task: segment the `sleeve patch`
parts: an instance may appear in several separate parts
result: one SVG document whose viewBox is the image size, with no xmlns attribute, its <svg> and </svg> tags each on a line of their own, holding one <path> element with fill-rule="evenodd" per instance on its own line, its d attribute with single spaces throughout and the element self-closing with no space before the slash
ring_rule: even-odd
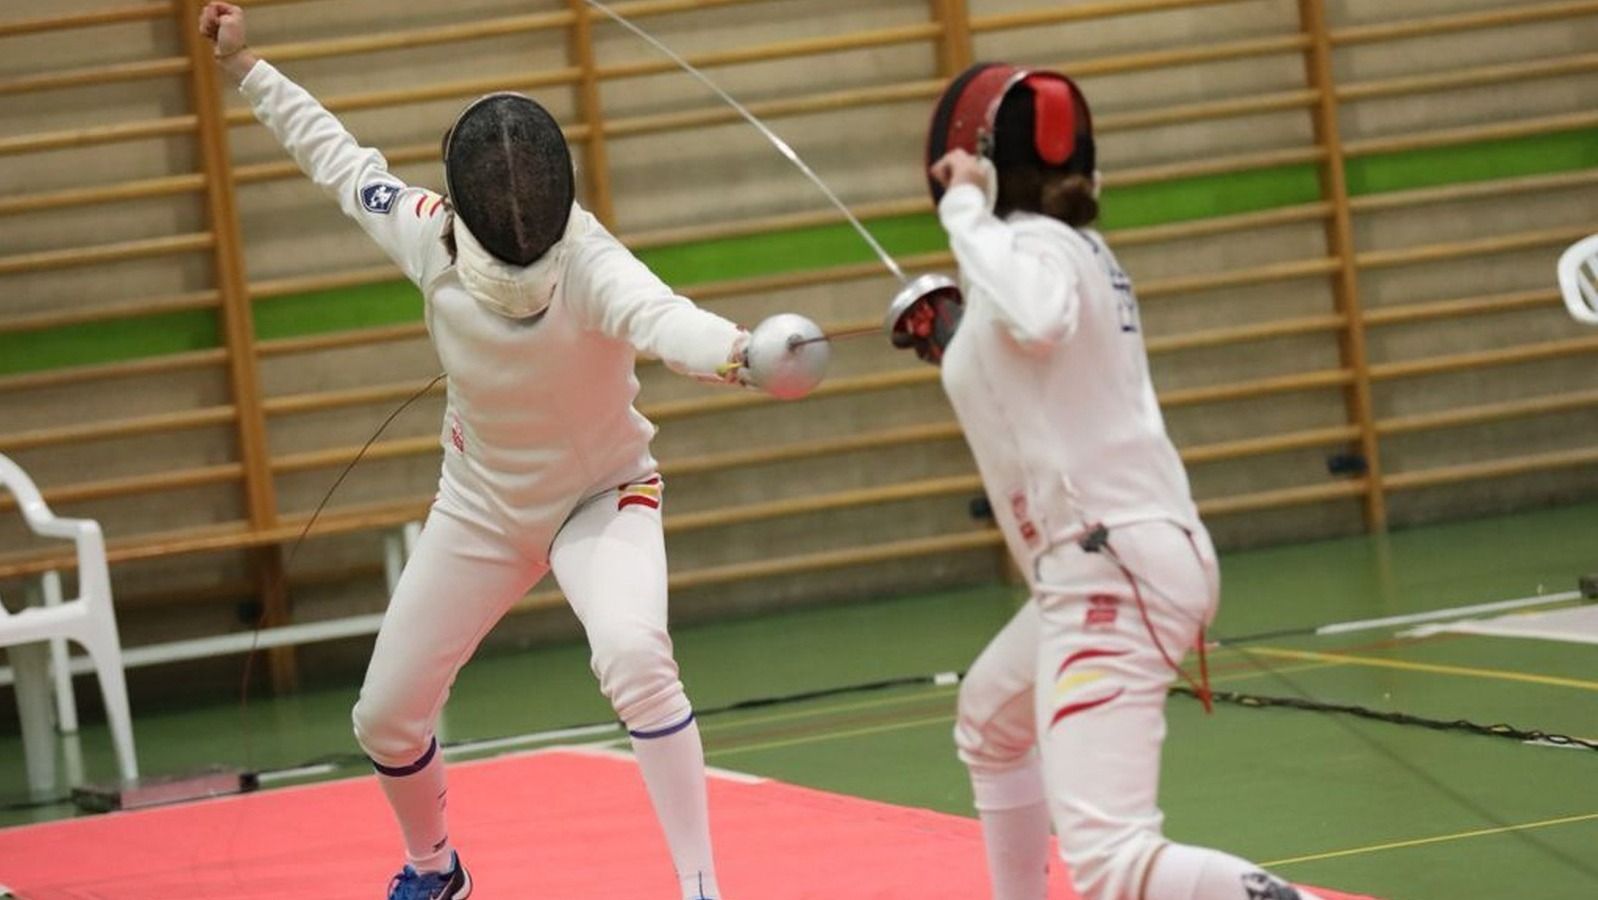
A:
<svg viewBox="0 0 1598 900">
<path fill-rule="evenodd" d="M 362 206 L 366 211 L 376 214 L 386 214 L 390 213 L 402 189 L 400 185 L 384 182 L 376 182 L 362 187 L 359 192 Z"/>
</svg>

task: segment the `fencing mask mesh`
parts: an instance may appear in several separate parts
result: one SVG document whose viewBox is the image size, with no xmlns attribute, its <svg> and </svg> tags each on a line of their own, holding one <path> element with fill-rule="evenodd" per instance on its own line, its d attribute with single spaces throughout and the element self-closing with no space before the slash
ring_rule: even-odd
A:
<svg viewBox="0 0 1598 900">
<path fill-rule="evenodd" d="M 536 101 L 515 93 L 499 93 L 482 97 L 465 110 L 444 138 L 445 182 L 455 213 L 485 250 L 504 263 L 527 266 L 545 254 L 563 235 L 575 198 L 574 173 L 569 149 L 557 121 Z"/>
</svg>

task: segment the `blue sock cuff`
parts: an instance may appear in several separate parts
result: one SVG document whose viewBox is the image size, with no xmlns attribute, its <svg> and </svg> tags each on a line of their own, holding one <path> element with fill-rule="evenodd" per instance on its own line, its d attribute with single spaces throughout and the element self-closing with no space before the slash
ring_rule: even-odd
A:
<svg viewBox="0 0 1598 900">
<path fill-rule="evenodd" d="M 422 770 L 432 761 L 438 750 L 438 744 L 435 736 L 423 755 L 416 761 L 408 765 L 396 767 L 388 767 L 368 758 L 376 771 L 380 774 L 390 777 L 404 777 L 416 774 Z"/>
<path fill-rule="evenodd" d="M 648 731 L 642 730 L 629 730 L 629 736 L 638 739 L 649 740 L 667 737 L 683 730 L 695 721 L 695 713 L 690 712 L 685 719 L 678 723 L 655 730 Z"/>
</svg>

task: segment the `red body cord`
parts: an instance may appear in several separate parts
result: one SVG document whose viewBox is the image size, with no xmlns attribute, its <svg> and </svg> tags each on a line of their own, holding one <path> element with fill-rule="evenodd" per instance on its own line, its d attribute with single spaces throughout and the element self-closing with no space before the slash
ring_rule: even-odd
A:
<svg viewBox="0 0 1598 900">
<path fill-rule="evenodd" d="M 1155 631 L 1135 575 L 1123 563 L 1113 560 L 1131 587 L 1143 622 L 1151 640 L 1168 666 L 1193 688 L 1208 715 L 1213 713 L 1213 696 L 1207 662 L 1207 654 L 1204 627 L 1200 627 L 1197 642 L 1197 650 L 1199 658 L 1200 680 L 1195 680 L 1167 652 Z"/>
</svg>

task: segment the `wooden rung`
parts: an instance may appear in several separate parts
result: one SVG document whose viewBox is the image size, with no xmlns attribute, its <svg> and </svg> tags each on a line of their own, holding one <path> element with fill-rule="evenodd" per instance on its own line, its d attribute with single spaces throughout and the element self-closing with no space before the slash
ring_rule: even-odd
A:
<svg viewBox="0 0 1598 900">
<path fill-rule="evenodd" d="M 1218 516 L 1303 505 L 1330 500 L 1358 497 L 1366 493 L 1370 487 L 1366 479 L 1348 480 L 1308 486 L 1277 489 L 1227 497 L 1207 498 L 1197 503 L 1200 514 L 1204 516 Z"/>
<path fill-rule="evenodd" d="M 941 422 L 824 438 L 766 447 L 755 447 L 691 457 L 668 459 L 661 464 L 660 472 L 669 478 L 786 462 L 823 456 L 887 448 L 897 446 L 959 439 L 964 434 L 956 422 Z M 343 466 L 353 460 L 360 448 L 357 444 L 281 456 L 272 461 L 272 471 L 282 474 Z M 439 438 L 433 434 L 375 442 L 366 452 L 363 461 L 436 454 L 440 452 Z"/>
<path fill-rule="evenodd" d="M 1512 252 L 1548 246 L 1566 245 L 1590 234 L 1590 225 L 1548 229 L 1460 241 L 1387 250 L 1362 252 L 1356 255 L 1356 264 L 1364 269 L 1385 268 Z"/>
<path fill-rule="evenodd" d="M 1560 304 L 1560 292 L 1554 288 L 1425 302 L 1400 304 L 1384 307 L 1366 308 L 1362 319 L 1367 326 L 1381 326 L 1447 318 L 1499 313 L 1544 307 L 1555 308 Z"/>
<path fill-rule="evenodd" d="M 942 34 L 942 26 L 929 22 L 835 35 L 779 41 L 758 45 L 684 56 L 689 63 L 699 68 L 709 68 L 747 63 L 768 62 L 791 58 L 882 47 L 934 39 Z M 676 63 L 664 58 L 641 58 L 635 61 L 598 67 L 595 72 L 600 79 L 610 80 L 681 71 Z"/>
<path fill-rule="evenodd" d="M 982 493 L 982 480 L 978 474 L 964 474 L 956 476 L 928 479 L 820 494 L 809 494 L 777 500 L 665 516 L 664 527 L 668 535 L 697 530 L 742 525 L 764 520 L 833 511 L 957 494 Z"/>
<path fill-rule="evenodd" d="M 1598 352 L 1598 335 L 1578 338 L 1543 342 L 1490 350 L 1461 353 L 1370 365 L 1369 370 L 1371 380 L 1390 380 L 1485 367 L 1518 364 Z"/>
<path fill-rule="evenodd" d="M 843 219 L 835 208 L 827 206 L 803 212 L 781 214 L 754 219 L 652 230 L 621 235 L 622 243 L 635 250 L 708 240 L 748 236 L 786 230 L 842 223 Z M 873 219 L 927 213 L 932 211 L 930 199 L 924 195 L 918 197 L 851 205 L 851 211 L 869 226 Z"/>
<path fill-rule="evenodd" d="M 1234 215 L 1205 218 L 1163 225 L 1134 228 L 1110 229 L 1106 233 L 1112 236 L 1117 247 L 1123 247 L 1170 242 L 1301 223 L 1325 221 L 1332 213 L 1332 204 L 1324 202 L 1313 203 Z"/>
<path fill-rule="evenodd" d="M 1428 17 L 1421 17 L 1333 29 L 1329 36 L 1332 44 L 1340 46 L 1432 36 L 1461 31 L 1493 28 L 1578 17 L 1598 13 L 1598 0 L 1568 1 L 1526 5 Z"/>
<path fill-rule="evenodd" d="M 1219 43 L 1073 60 L 1062 61 L 1049 68 L 1070 73 L 1075 79 L 1169 68 L 1204 63 L 1301 52 L 1311 44 L 1310 35 L 1295 32 L 1289 34 L 1244 39 Z"/>
<path fill-rule="evenodd" d="M 127 496 L 177 490 L 241 480 L 243 476 L 243 464 L 231 463 L 220 465 L 71 484 L 42 490 L 44 500 L 52 505 L 73 503 Z M 16 500 L 9 494 L 0 495 L 0 512 L 16 508 Z"/>
<path fill-rule="evenodd" d="M 546 87 L 576 83 L 582 73 L 577 68 L 563 68 L 532 73 L 509 74 L 436 83 L 421 86 L 329 96 L 321 99 L 323 106 L 332 112 L 341 112 L 406 105 L 460 97 L 475 97 L 495 91 L 530 91 Z M 253 110 L 247 107 L 236 107 L 227 111 L 226 122 L 233 126 L 257 123 Z"/>
<path fill-rule="evenodd" d="M 41 447 L 194 429 L 233 421 L 236 411 L 232 405 L 199 408 L 77 425 L 43 428 L 0 435 L 0 452 L 16 452 Z"/>
<path fill-rule="evenodd" d="M 215 309 L 219 302 L 219 293 L 215 290 L 208 290 L 81 309 L 76 309 L 0 319 L 0 334 L 45 330 L 99 322 L 129 319 L 200 309 Z"/>
<path fill-rule="evenodd" d="M 1002 546 L 1004 538 L 996 528 L 965 532 L 825 551 L 797 556 L 761 559 L 698 569 L 674 574 L 669 579 L 669 587 L 675 591 L 768 577 L 787 576 L 839 568 L 992 548 Z"/>
<path fill-rule="evenodd" d="M 963 437 L 963 431 L 957 422 L 948 421 L 814 439 L 767 447 L 755 447 L 691 457 L 668 459 L 661 463 L 660 472 L 666 478 L 721 472 L 727 470 L 789 462 L 823 456 L 883 449 L 898 446 L 956 440 Z"/>
<path fill-rule="evenodd" d="M 240 185 L 303 177 L 301 170 L 293 160 L 276 160 L 276 161 L 239 165 L 234 168 L 235 181 Z M 401 146 L 382 151 L 390 166 L 395 167 L 412 163 L 439 161 L 440 145 L 438 140 Z M 586 141 L 590 134 L 590 127 L 584 124 L 563 127 L 567 141 L 574 143 Z"/>
<path fill-rule="evenodd" d="M 1327 156 L 1326 148 L 1316 146 L 1256 152 L 1205 160 L 1155 165 L 1119 170 L 1105 176 L 1106 187 L 1122 187 L 1176 180 L 1206 175 L 1227 174 L 1251 170 L 1281 167 L 1321 161 Z"/>
<path fill-rule="evenodd" d="M 1377 421 L 1375 427 L 1379 434 L 1386 436 L 1482 424 L 1510 419 L 1569 412 L 1598 406 L 1598 389 L 1558 394 L 1545 395 L 1390 418 Z"/>
<path fill-rule="evenodd" d="M 1241 0 L 1090 0 L 1072 4 L 1050 4 L 1040 9 L 971 17 L 969 29 L 975 34 L 997 31 L 1004 31 L 1063 23 L 1237 3 Z"/>
<path fill-rule="evenodd" d="M 256 342 L 256 353 L 261 357 L 281 356 L 323 351 L 333 349 L 388 343 L 427 337 L 426 323 L 418 321 L 413 323 L 347 330 L 300 337 L 278 339 Z"/>
<path fill-rule="evenodd" d="M 872 261 L 822 269 L 736 279 L 680 287 L 679 292 L 698 301 L 757 294 L 763 291 L 774 291 L 826 284 L 833 284 L 877 278 L 891 278 L 879 261 Z M 942 253 L 919 257 L 898 259 L 907 272 L 919 269 L 952 266 L 953 254 Z M 892 288 L 888 288 L 883 296 L 891 298 Z"/>
<path fill-rule="evenodd" d="M 473 19 L 453 25 L 379 31 L 362 35 L 304 41 L 264 46 L 257 51 L 261 57 L 279 62 L 285 61 L 334 57 L 347 57 L 356 54 L 470 41 L 566 27 L 575 19 L 568 10 L 488 19 Z"/>
<path fill-rule="evenodd" d="M 1159 392 L 1160 404 L 1166 408 L 1248 399 L 1279 394 L 1346 386 L 1354 380 L 1351 370 L 1337 369 L 1292 374 L 1248 381 L 1206 386 L 1175 389 Z"/>
<path fill-rule="evenodd" d="M 1326 275 L 1339 269 L 1340 261 L 1334 258 L 1282 262 L 1231 271 L 1148 280 L 1137 286 L 1138 298 L 1145 300 L 1222 289 L 1303 279 Z"/>
<path fill-rule="evenodd" d="M 1319 103 L 1320 93 L 1316 90 L 1295 90 L 1179 105 L 1094 117 L 1094 130 L 1106 133 L 1247 116 L 1281 111 L 1307 109 Z"/>
<path fill-rule="evenodd" d="M 1344 316 L 1333 314 L 1270 321 L 1248 325 L 1203 330 L 1174 335 L 1147 338 L 1145 344 L 1147 352 L 1152 355 L 1196 349 L 1256 342 L 1340 330 L 1348 324 Z"/>
<path fill-rule="evenodd" d="M 890 371 L 836 379 L 822 383 L 805 401 L 818 399 L 937 384 L 939 372 L 929 365 L 916 368 Z M 666 402 L 646 406 L 640 410 L 647 418 L 656 423 L 679 418 L 737 410 L 778 401 L 761 394 L 728 391 L 710 397 Z"/>
<path fill-rule="evenodd" d="M 282 455 L 271 459 L 270 466 L 273 472 L 279 474 L 287 474 L 347 465 L 356 458 L 361 449 L 359 445 Z M 361 458 L 363 462 L 439 453 L 441 448 L 437 434 L 373 442 Z"/>
<path fill-rule="evenodd" d="M 631 0 L 631 2 L 618 2 L 607 4 L 621 15 L 631 19 L 638 19 L 680 12 L 691 12 L 714 8 L 765 3 L 771 0 Z M 595 23 L 611 22 L 608 18 L 598 14 L 594 19 Z"/>
<path fill-rule="evenodd" d="M 0 156 L 30 153 L 190 133 L 196 129 L 196 117 L 191 114 L 157 119 L 15 136 L 0 139 Z"/>
<path fill-rule="evenodd" d="M 111 83 L 183 74 L 189 71 L 189 60 L 185 57 L 170 57 L 41 73 L 0 80 L 0 96 L 84 86 L 97 86 Z"/>
<path fill-rule="evenodd" d="M 1470 68 L 1387 79 L 1358 82 L 1339 86 L 1335 92 L 1339 101 L 1346 102 L 1484 86 L 1497 86 L 1514 81 L 1575 75 L 1598 71 L 1598 53 L 1588 53 Z"/>
<path fill-rule="evenodd" d="M 189 174 L 158 177 L 91 187 L 76 188 L 0 197 L 0 216 L 21 214 L 86 205 L 97 205 L 200 192 L 205 188 L 204 176 L 200 174 Z"/>
<path fill-rule="evenodd" d="M 1500 478 L 1552 470 L 1590 466 L 1598 462 L 1598 447 L 1583 448 L 1522 456 L 1413 471 L 1388 474 L 1383 479 L 1383 487 L 1388 491 L 1407 490 L 1493 478 Z"/>
<path fill-rule="evenodd" d="M 126 241 L 117 243 L 22 254 L 0 258 L 0 275 L 96 265 L 157 256 L 172 255 L 208 249 L 213 246 L 214 239 L 211 233 L 190 233 L 150 239 Z"/>
<path fill-rule="evenodd" d="M 745 104 L 749 111 L 763 119 L 769 119 L 929 99 L 938 96 L 943 86 L 943 81 L 937 79 L 842 90 Z M 723 104 L 698 109 L 610 119 L 603 127 L 604 135 L 621 138 L 742 121 L 740 113 Z"/>
<path fill-rule="evenodd" d="M 156 2 L 131 4 L 90 11 L 0 22 L 0 38 L 51 31 L 73 29 L 149 19 L 164 18 L 174 14 L 175 8 L 171 2 Z"/>
<path fill-rule="evenodd" d="M 1466 200 L 1473 200 L 1540 191 L 1558 191 L 1590 186 L 1598 183 L 1598 168 L 1570 172 L 1473 182 L 1410 190 L 1369 194 L 1350 199 L 1350 207 L 1354 212 L 1365 213 L 1401 208 Z"/>
<path fill-rule="evenodd" d="M 1345 153 L 1351 157 L 1403 152 L 1413 150 L 1494 140 L 1501 140 L 1585 129 L 1598 126 L 1598 112 L 1588 111 L 1437 130 L 1425 132 L 1351 141 L 1344 144 Z"/>
<path fill-rule="evenodd" d="M 336 290 L 373 284 L 403 280 L 405 275 L 392 263 L 378 266 L 340 272 L 262 280 L 249 284 L 249 294 L 252 300 L 259 301 L 331 290 Z"/>
<path fill-rule="evenodd" d="M 431 379 L 376 385 L 345 390 L 305 393 L 267 398 L 262 403 L 264 413 L 269 416 L 280 416 L 322 411 L 346 407 L 391 402 L 408 399 L 424 389 Z M 442 394 L 445 389 L 445 381 L 439 381 L 428 390 L 428 394 Z"/>
<path fill-rule="evenodd" d="M 1190 466 L 1298 450 L 1338 445 L 1358 440 L 1362 430 L 1356 425 L 1345 425 L 1186 447 L 1180 450 L 1183 462 Z"/>
<path fill-rule="evenodd" d="M 142 375 L 159 374 L 220 365 L 227 362 L 226 350 L 219 348 L 166 354 L 126 361 L 59 368 L 4 376 L 0 376 L 0 394 L 106 380 L 119 380 Z"/>
</svg>

